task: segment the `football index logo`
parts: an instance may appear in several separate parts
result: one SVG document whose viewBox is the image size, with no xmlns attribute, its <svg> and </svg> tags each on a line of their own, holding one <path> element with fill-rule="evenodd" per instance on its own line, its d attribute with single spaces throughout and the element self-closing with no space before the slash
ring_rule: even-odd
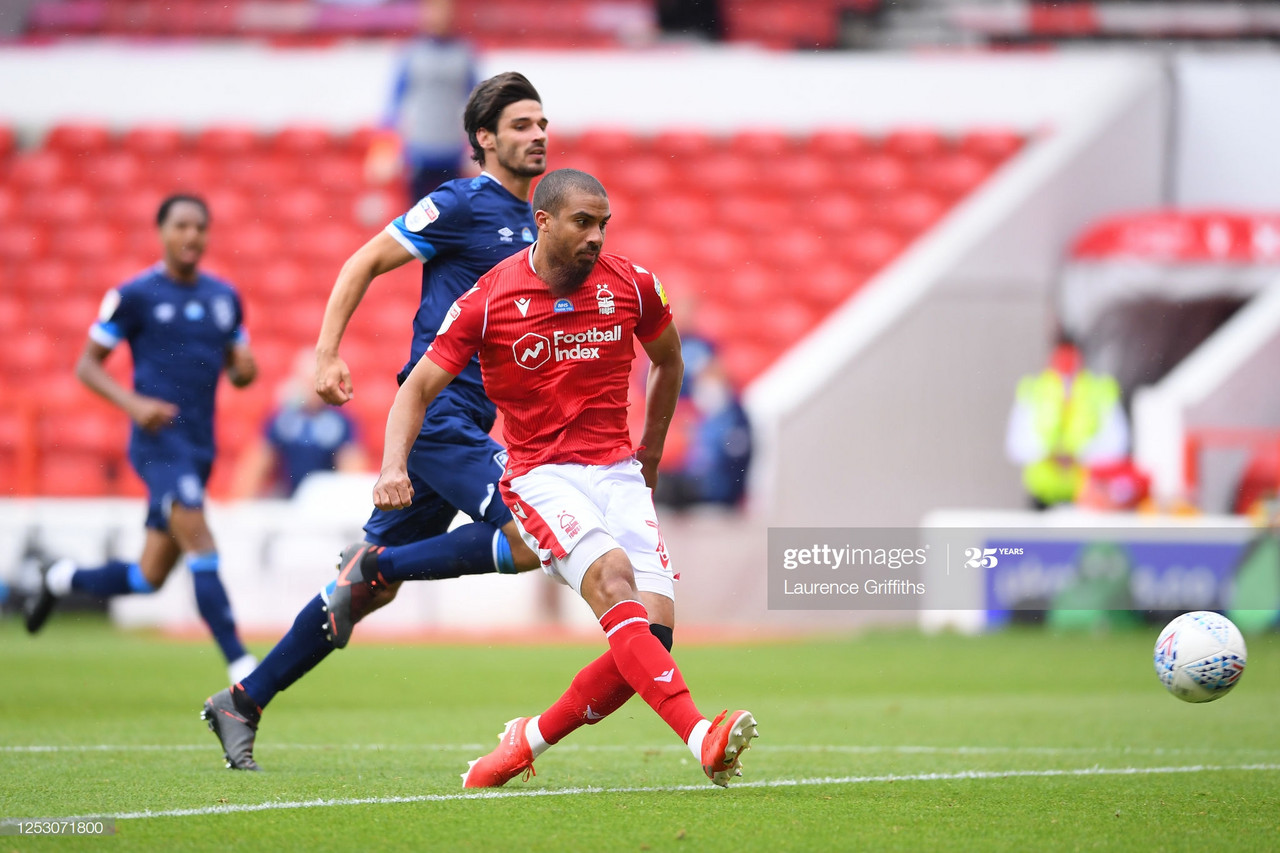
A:
<svg viewBox="0 0 1280 853">
<path fill-rule="evenodd" d="M 534 370 L 546 363 L 551 358 L 550 341 L 543 336 L 533 333 L 526 333 L 513 344 L 513 353 L 517 364 L 526 369 Z"/>
</svg>

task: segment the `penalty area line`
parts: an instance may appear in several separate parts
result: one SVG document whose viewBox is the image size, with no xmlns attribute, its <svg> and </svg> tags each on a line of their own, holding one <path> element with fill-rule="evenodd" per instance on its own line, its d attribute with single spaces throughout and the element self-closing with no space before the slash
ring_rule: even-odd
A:
<svg viewBox="0 0 1280 853">
<path fill-rule="evenodd" d="M 468 793 L 381 797 L 320 799 L 237 804 L 166 810 L 131 812 L 112 815 L 97 814 L 50 818 L 0 818 L 0 824 L 12 824 L 32 820 L 78 821 L 109 817 L 119 820 L 133 820 L 249 813 L 267 811 L 376 805 L 409 804 L 501 799 L 574 796 L 601 794 L 711 792 L 718 789 L 709 784 L 693 785 L 616 787 L 577 787 L 560 789 L 492 790 Z M 1222 772 L 1280 772 L 1280 764 L 1243 764 L 1239 765 L 1197 765 L 1154 767 L 1095 767 L 1067 769 L 984 771 L 964 771 L 944 773 L 894 774 L 749 781 L 735 784 L 734 788 L 758 789 L 883 783 L 977 781 L 1022 778 L 1044 778 L 1159 775 Z"/>
</svg>

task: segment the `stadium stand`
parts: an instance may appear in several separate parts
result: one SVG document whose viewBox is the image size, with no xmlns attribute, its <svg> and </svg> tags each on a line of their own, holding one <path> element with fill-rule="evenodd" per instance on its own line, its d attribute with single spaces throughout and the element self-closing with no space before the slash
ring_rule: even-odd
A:
<svg viewBox="0 0 1280 853">
<path fill-rule="evenodd" d="M 309 126 L 285 127 L 271 134 L 235 125 L 208 126 L 193 134 L 172 127 L 140 126 L 120 132 L 84 122 L 52 127 L 37 148 L 0 147 L 5 179 L 0 194 L 0 267 L 14 286 L 4 297 L 4 324 L 12 329 L 0 345 L 14 388 L 39 393 L 34 434 L 22 432 L 23 417 L 9 417 L 4 428 L 13 439 L 0 470 L 12 472 L 21 494 L 136 494 L 137 486 L 124 461 L 123 423 L 117 414 L 96 410 L 82 428 L 72 426 L 90 394 L 66 383 L 103 292 L 155 261 L 154 212 L 161 198 L 173 190 L 202 193 L 214 215 L 206 267 L 235 281 L 245 296 L 247 317 L 264 379 L 247 390 L 222 394 L 218 438 L 228 459 L 257 426 L 296 348 L 313 344 L 333 276 L 346 256 L 399 211 L 398 191 L 365 184 L 361 169 L 364 132 L 344 135 Z M 615 217 L 610 248 L 650 263 L 678 294 L 699 294 L 689 328 L 723 344 L 722 358 L 739 386 L 758 374 L 791 342 L 808 332 L 1021 146 L 1020 137 L 997 129 L 955 135 L 913 127 L 881 136 L 829 128 L 799 138 L 766 129 L 719 135 L 675 127 L 647 136 L 604 127 L 554 140 L 553 162 L 589 168 L 610 188 Z M 354 412 L 377 455 L 387 406 L 394 391 L 393 373 L 407 355 L 402 329 L 417 304 L 417 270 L 410 264 L 354 319 L 345 353 L 361 385 Z M 64 477 L 88 456 L 98 459 L 91 477 Z M 229 464 L 215 472 L 210 493 L 222 494 Z M 127 357 L 115 356 L 114 369 L 127 376 Z"/>
<path fill-rule="evenodd" d="M 248 37 L 267 38 L 294 44 L 323 42 L 341 37 L 402 37 L 414 34 L 420 15 L 415 0 L 370 4 L 336 4 L 305 0 L 150 0 L 39 0 L 30 11 L 26 30 L 32 38 L 97 35 L 160 37 Z M 456 19 L 459 32 L 481 48 L 595 49 L 625 46 L 648 42 L 657 35 L 653 4 L 644 0 L 561 0 L 551 4 L 517 0 L 458 0 Z M 870 15 L 880 7 L 881 0 L 795 0 L 786 4 L 765 0 L 740 0 L 724 5 L 724 28 L 727 41 L 752 43 L 779 49 L 836 47 L 841 21 L 846 14 Z"/>
</svg>

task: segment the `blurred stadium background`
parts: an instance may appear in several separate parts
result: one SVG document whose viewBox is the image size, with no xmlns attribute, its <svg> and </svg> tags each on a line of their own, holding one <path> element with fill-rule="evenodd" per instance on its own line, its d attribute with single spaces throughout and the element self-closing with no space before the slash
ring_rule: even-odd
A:
<svg viewBox="0 0 1280 853">
<path fill-rule="evenodd" d="M 1242 554 L 1280 481 L 1280 159 L 1279 2 L 1035 2 L 1031 0 L 722 0 L 717 39 L 661 31 L 656 4 L 642 0 L 459 0 L 457 27 L 478 48 L 482 74 L 520 69 L 540 88 L 551 123 L 551 165 L 583 168 L 604 180 L 614 209 L 609 247 L 659 272 L 685 328 L 713 340 L 747 404 L 757 441 L 748 497 L 740 511 L 696 511 L 665 517 L 666 538 L 681 568 L 682 626 L 770 631 L 859 627 L 871 621 L 984 628 L 987 614 L 770 611 L 766 605 L 766 541 L 769 527 L 1157 528 L 1170 546 L 1162 560 L 1226 583 L 1233 554 Z M 186 189 L 206 196 L 215 217 L 206 266 L 240 286 L 263 376 L 249 391 L 221 393 L 211 517 L 237 616 L 248 633 L 274 638 L 324 580 L 339 548 L 357 535 L 368 510 L 367 481 L 320 484 L 291 501 L 227 501 L 233 459 L 256 434 L 298 347 L 313 345 L 329 289 L 342 260 L 404 207 L 401 186 L 366 182 L 362 166 L 399 50 L 416 26 L 416 3 L 296 0 L 8 0 L 0 14 L 0 576 L 20 595 L 22 552 L 30 542 L 88 561 L 139 549 L 143 494 L 125 459 L 126 420 L 75 382 L 71 369 L 104 291 L 155 260 L 154 209 L 167 192 Z M 1018 468 L 1004 457 L 1004 428 L 1018 378 L 1044 366 L 1059 324 L 1081 340 L 1088 360 L 1120 378 L 1133 427 L 1135 464 L 1151 479 L 1148 499 L 1126 509 L 1028 512 Z M 540 576 L 419 585 L 362 631 L 592 628 L 577 600 L 547 598 Z M 360 392 L 352 406 L 376 458 L 416 299 L 418 269 L 412 264 L 374 285 L 343 344 Z M 117 623 L 200 630 L 186 578 L 176 574 L 160 594 L 113 603 Z M 1222 550 L 1209 568 L 1178 564 L 1178 542 L 1208 539 Z M 1140 609 L 1194 609 L 1202 604 L 1179 599 Z"/>
</svg>

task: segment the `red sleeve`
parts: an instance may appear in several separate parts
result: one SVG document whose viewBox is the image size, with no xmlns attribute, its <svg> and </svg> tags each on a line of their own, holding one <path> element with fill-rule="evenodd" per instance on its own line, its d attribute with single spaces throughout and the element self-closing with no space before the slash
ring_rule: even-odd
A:
<svg viewBox="0 0 1280 853">
<path fill-rule="evenodd" d="M 635 280 L 639 290 L 641 303 L 641 316 L 635 331 L 636 337 L 643 343 L 648 343 L 656 339 L 672 321 L 672 315 L 666 294 L 657 276 L 641 267 L 633 265 Z"/>
<path fill-rule="evenodd" d="M 487 302 L 486 297 L 487 291 L 476 285 L 457 299 L 450 308 L 433 341 L 429 346 L 425 355 L 441 368 L 456 376 L 462 371 L 479 348 L 484 328 Z"/>
</svg>

